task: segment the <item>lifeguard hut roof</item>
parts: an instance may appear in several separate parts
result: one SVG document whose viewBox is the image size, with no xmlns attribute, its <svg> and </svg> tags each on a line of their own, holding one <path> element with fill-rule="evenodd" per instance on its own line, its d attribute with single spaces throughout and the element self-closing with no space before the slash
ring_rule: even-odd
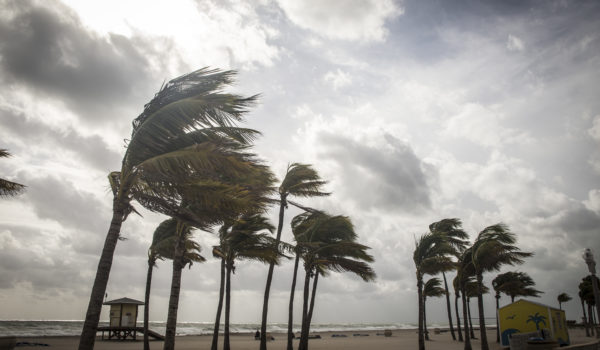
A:
<svg viewBox="0 0 600 350">
<path fill-rule="evenodd" d="M 129 298 L 125 297 L 123 298 L 117 299 L 109 301 L 104 302 L 103 305 L 110 305 L 123 304 L 127 304 L 144 305 L 144 302 Z"/>
</svg>

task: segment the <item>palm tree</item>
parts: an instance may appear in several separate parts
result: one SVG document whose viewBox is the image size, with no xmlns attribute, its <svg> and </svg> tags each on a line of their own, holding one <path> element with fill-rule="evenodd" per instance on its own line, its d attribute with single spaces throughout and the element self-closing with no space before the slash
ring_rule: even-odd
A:
<svg viewBox="0 0 600 350">
<path fill-rule="evenodd" d="M 455 296 L 455 309 L 457 324 L 457 328 L 459 341 L 464 341 L 463 339 L 461 327 L 459 311 L 458 304 L 458 299 L 459 299 L 461 295 L 459 283 L 458 272 L 457 274 L 453 280 L 453 285 Z"/>
<path fill-rule="evenodd" d="M 426 274 L 434 275 L 444 271 L 454 269 L 451 255 L 455 253 L 454 247 L 449 243 L 444 235 L 432 233 L 426 233 L 420 237 L 416 244 L 415 250 L 412 257 L 416 267 L 416 275 L 417 281 L 419 322 L 418 320 L 419 335 L 418 338 L 419 350 L 424 350 L 424 322 L 423 317 L 424 313 L 423 308 L 423 276 Z"/>
<path fill-rule="evenodd" d="M 535 283 L 531 277 L 527 273 L 521 272 L 514 272 L 510 271 L 496 276 L 492 282 L 492 285 L 496 293 L 495 297 L 496 301 L 496 310 L 497 342 L 500 342 L 499 325 L 498 315 L 500 294 L 503 293 L 511 297 L 511 302 L 514 302 L 515 297 L 520 296 L 525 296 L 540 297 L 538 296 L 544 292 L 534 289 Z"/>
<path fill-rule="evenodd" d="M 15 182 L 10 181 L 0 178 L 0 197 L 16 196 L 24 191 L 26 186 Z M 5 149 L 0 149 L 0 158 L 7 158 L 12 155 Z"/>
<path fill-rule="evenodd" d="M 288 203 L 288 196 L 305 197 L 326 196 L 330 194 L 321 190 L 327 182 L 322 180 L 316 171 L 308 164 L 293 163 L 288 166 L 286 173 L 278 191 L 280 204 L 279 215 L 279 219 L 275 241 L 275 245 L 280 243 L 284 218 L 284 213 Z M 260 350 L 267 350 L 267 345 L 266 330 L 267 322 L 269 297 L 274 268 L 274 264 L 269 264 L 264 296 L 261 324 Z"/>
<path fill-rule="evenodd" d="M 559 303 L 559 309 L 562 310 L 562 303 L 565 303 L 571 300 L 572 300 L 572 296 L 571 298 L 567 293 L 561 293 L 557 296 L 557 300 Z"/>
<path fill-rule="evenodd" d="M 427 297 L 439 297 L 447 293 L 446 292 L 445 289 L 441 287 L 441 279 L 434 277 L 425 282 L 423 286 L 423 320 L 425 339 L 429 341 L 428 329 L 427 331 L 426 314 L 426 303 Z"/>
<path fill-rule="evenodd" d="M 224 350 L 230 350 L 229 328 L 230 322 L 231 273 L 235 273 L 235 262 L 241 260 L 251 260 L 266 263 L 278 263 L 280 255 L 279 246 L 275 244 L 275 240 L 267 234 L 257 232 L 264 231 L 273 232 L 276 228 L 270 224 L 267 219 L 258 214 L 255 214 L 243 217 L 229 225 L 224 225 L 221 230 L 222 238 L 221 245 L 215 248 L 215 254 L 221 257 L 225 260 L 226 277 L 225 298 L 225 311 Z"/>
<path fill-rule="evenodd" d="M 113 194 L 113 214 L 98 266 L 80 339 L 79 350 L 93 350 L 102 303 L 111 268 L 114 252 L 122 224 L 131 212 L 136 212 L 131 203 L 135 199 L 147 209 L 184 220 L 193 219 L 208 226 L 220 223 L 230 214 L 224 202 L 206 202 L 203 208 L 183 206 L 183 193 L 192 191 L 200 194 L 207 185 L 235 184 L 241 176 L 256 172 L 257 163 L 252 154 L 246 152 L 248 146 L 258 131 L 236 127 L 255 100 L 255 96 L 247 98 L 221 92 L 224 87 L 232 83 L 235 72 L 214 70 L 204 68 L 174 79 L 164 86 L 145 107 L 143 112 L 133 121 L 133 130 L 122 163 L 121 170 L 109 174 L 109 180 Z"/>
<path fill-rule="evenodd" d="M 430 224 L 429 228 L 430 232 L 444 235 L 449 243 L 455 248 L 456 252 L 454 255 L 458 256 L 466 248 L 467 244 L 468 234 L 461 228 L 462 224 L 460 219 L 456 218 L 446 219 Z M 444 280 L 444 286 L 446 298 L 447 310 L 450 330 L 453 340 L 456 340 L 452 319 L 450 301 L 450 295 L 446 276 L 444 271 L 441 272 Z M 461 341 L 463 336 L 458 336 Z"/>
<path fill-rule="evenodd" d="M 478 297 L 478 286 L 477 282 L 473 276 L 471 276 L 466 279 L 464 290 L 464 294 L 466 295 L 467 309 L 469 326 L 471 339 L 476 339 L 474 334 L 474 330 L 471 316 L 470 305 L 470 299 Z M 490 290 L 485 286 L 483 286 L 483 294 L 487 294 Z"/>
<path fill-rule="evenodd" d="M 584 318 L 586 318 L 586 336 L 590 336 L 589 334 L 593 335 L 595 330 L 594 323 L 593 310 L 592 306 L 595 306 L 595 301 L 591 276 L 590 274 L 582 279 L 582 281 L 579 285 L 579 296 L 581 300 L 583 310 Z M 586 315 L 584 303 L 587 304 L 587 318 L 585 317 Z M 594 276 L 594 277 L 599 284 L 600 280 L 598 277 Z"/>
<path fill-rule="evenodd" d="M 477 296 L 478 302 L 481 342 L 482 350 L 488 350 L 489 346 L 486 333 L 484 316 L 483 301 L 483 272 L 498 271 L 504 264 L 514 265 L 523 263 L 525 258 L 533 255 L 533 253 L 523 252 L 515 245 L 516 241 L 516 235 L 509 230 L 508 226 L 501 223 L 487 227 L 479 233 L 472 247 L 472 262 L 478 286 L 478 294 Z"/>
<path fill-rule="evenodd" d="M 499 275 L 491 282 L 498 294 L 501 292 L 511 297 L 511 302 L 513 302 L 517 296 L 524 296 L 539 297 L 543 292 L 532 287 L 536 285 L 531 277 L 526 273 L 522 272 L 514 272 L 510 271 Z M 496 281 L 496 285 L 494 287 L 494 281 Z"/>
<path fill-rule="evenodd" d="M 578 293 L 581 303 L 583 315 L 583 322 L 585 329 L 586 333 L 586 337 L 590 337 L 590 333 L 589 326 L 588 318 L 586 314 L 584 292 L 581 288 L 582 288 L 581 283 L 579 286 L 580 289 Z"/>
<path fill-rule="evenodd" d="M 302 327 L 299 350 L 308 350 L 308 338 L 316 297 L 317 284 L 319 276 L 327 276 L 330 271 L 339 272 L 352 272 L 358 276 L 366 282 L 374 280 L 376 275 L 368 263 L 373 261 L 373 257 L 367 253 L 368 247 L 356 242 L 357 235 L 349 218 L 345 216 L 331 216 L 320 213 L 313 213 L 320 216 L 314 224 L 300 235 L 296 236 L 297 242 L 303 246 L 302 257 L 305 269 L 305 276 L 302 323 Z M 314 276 L 310 304 L 308 303 L 310 280 Z"/>
<path fill-rule="evenodd" d="M 165 257 L 172 260 L 172 275 L 171 288 L 165 334 L 164 350 L 173 350 L 175 347 L 175 341 L 177 317 L 181 284 L 182 269 L 187 265 L 191 266 L 193 262 L 203 262 L 206 260 L 199 254 L 201 247 L 195 242 L 191 238 L 193 228 L 188 224 L 180 220 L 174 219 L 170 219 L 168 224 L 171 235 L 168 243 L 172 249 L 170 255 Z"/>
<path fill-rule="evenodd" d="M 149 350 L 148 326 L 150 294 L 151 284 L 153 269 L 156 265 L 156 260 L 172 259 L 174 250 L 175 221 L 172 218 L 161 222 L 154 232 L 152 243 L 148 251 L 148 267 L 145 294 L 144 321 L 144 349 Z M 186 242 L 186 258 L 190 264 L 194 261 L 199 262 L 203 262 L 204 258 L 199 255 L 200 251 L 200 247 L 194 241 Z"/>
</svg>

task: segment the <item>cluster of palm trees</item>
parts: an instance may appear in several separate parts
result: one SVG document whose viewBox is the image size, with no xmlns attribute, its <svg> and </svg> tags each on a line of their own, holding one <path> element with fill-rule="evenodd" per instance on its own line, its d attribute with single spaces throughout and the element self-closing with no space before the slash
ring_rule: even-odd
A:
<svg viewBox="0 0 600 350">
<path fill-rule="evenodd" d="M 470 338 L 474 338 L 473 326 L 470 315 L 470 298 L 477 298 L 481 346 L 482 350 L 489 349 L 485 326 L 483 304 L 483 295 L 489 291 L 483 283 L 483 274 L 492 271 L 499 271 L 502 266 L 523 264 L 525 258 L 532 256 L 532 253 L 521 251 L 516 245 L 516 236 L 505 224 L 497 224 L 484 228 L 476 237 L 473 243 L 468 242 L 468 234 L 463 230 L 460 219 L 452 218 L 430 224 L 428 232 L 417 239 L 413 258 L 416 268 L 419 313 L 418 322 L 418 345 L 420 350 L 425 349 L 425 340 L 429 338 L 426 326 L 425 304 L 427 297 L 446 295 L 448 317 L 452 338 L 457 341 L 452 320 L 448 286 L 445 273 L 456 270 L 456 276 L 453 281 L 458 340 L 463 341 L 465 350 L 472 349 Z M 530 295 L 537 296 L 540 292 L 533 288 L 533 281 L 525 273 L 512 272 L 496 276 L 494 287 L 498 301 L 501 292 L 513 297 L 520 295 Z M 460 323 L 458 298 L 462 299 L 462 310 L 464 325 L 464 338 Z M 441 280 L 435 277 L 425 282 L 424 275 L 436 275 L 441 273 L 444 281 L 444 288 L 441 287 Z"/>
<path fill-rule="evenodd" d="M 212 349 L 217 349 L 220 322 L 224 298 L 225 304 L 224 350 L 230 350 L 229 331 L 231 284 L 237 260 L 253 260 L 269 264 L 264 300 L 261 328 L 261 349 L 266 349 L 266 330 L 269 295 L 274 268 L 282 259 L 296 255 L 290 299 L 288 349 L 292 348 L 293 299 L 300 259 L 305 271 L 300 350 L 307 349 L 319 276 L 323 277 L 332 272 L 350 271 L 366 281 L 374 280 L 375 274 L 369 264 L 374 259 L 366 252 L 370 248 L 357 242 L 357 235 L 349 217 L 336 216 L 292 202 L 291 197 L 309 197 L 330 195 L 322 189 L 326 183 L 310 165 L 294 163 L 289 166 L 280 186 L 275 187 L 276 177 L 251 151 L 252 141 L 260 132 L 238 126 L 248 109 L 256 101 L 256 96 L 244 97 L 222 92 L 232 82 L 235 72 L 203 68 L 172 80 L 161 89 L 133 122 L 133 131 L 127 147 L 120 171 L 111 172 L 108 177 L 113 195 L 113 215 L 100 259 L 80 340 L 79 350 L 93 349 L 102 303 L 121 226 L 131 213 L 138 213 L 132 204 L 135 200 L 145 208 L 169 216 L 155 230 L 148 253 L 148 269 L 145 298 L 144 326 L 147 331 L 152 270 L 158 260 L 172 259 L 173 269 L 164 346 L 165 350 L 174 349 L 177 317 L 182 271 L 185 266 L 204 261 L 200 247 L 193 239 L 192 233 L 195 229 L 210 232 L 217 231 L 220 243 L 212 248 L 213 256 L 221 261 L 221 280 Z M 292 219 L 291 230 L 296 244 L 283 242 L 281 238 L 285 211 L 290 203 L 304 211 Z M 272 204 L 280 204 L 279 221 L 274 239 L 270 234 L 276 229 L 264 216 Z M 146 334 L 143 347 L 150 348 Z"/>
<path fill-rule="evenodd" d="M 598 317 L 598 313 L 595 309 L 596 304 L 593 289 L 593 282 L 592 277 L 596 280 L 597 285 L 600 285 L 600 279 L 594 275 L 589 275 L 581 279 L 582 280 L 579 285 L 578 295 L 580 299 L 581 304 L 583 313 L 584 325 L 586 332 L 586 336 L 593 336 L 597 329 L 595 325 L 599 324 Z"/>
</svg>

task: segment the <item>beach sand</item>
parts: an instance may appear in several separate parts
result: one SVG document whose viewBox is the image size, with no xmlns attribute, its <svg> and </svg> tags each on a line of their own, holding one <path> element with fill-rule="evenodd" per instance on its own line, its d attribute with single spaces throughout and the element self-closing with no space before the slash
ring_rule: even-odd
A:
<svg viewBox="0 0 600 350">
<path fill-rule="evenodd" d="M 312 350 L 331 350 L 336 349 L 357 350 L 362 349 L 373 350 L 418 349 L 417 336 L 416 330 L 394 330 L 391 338 L 376 334 L 381 332 L 370 331 L 340 332 L 320 332 L 322 339 L 311 339 L 308 346 Z M 449 331 L 439 334 L 431 334 L 431 340 L 424 343 L 427 350 L 463 350 L 463 342 L 452 341 Z M 48 344 L 55 349 L 77 349 L 79 337 L 37 337 L 35 338 L 18 338 L 17 341 L 22 341 Z M 197 350 L 210 349 L 212 336 L 208 335 L 201 336 L 182 336 L 176 338 L 176 350 Z M 134 341 L 110 341 L 97 338 L 95 350 L 134 350 L 144 349 L 142 340 Z M 253 334 L 235 334 L 230 337 L 232 350 L 258 350 L 259 342 L 253 338 Z M 586 343 L 595 340 L 595 338 L 586 338 L 583 329 L 571 329 L 569 332 L 572 344 Z M 285 350 L 287 342 L 285 334 L 274 333 L 275 340 L 268 343 L 268 349 L 273 350 Z M 495 342 L 496 336 L 495 330 L 491 330 L 487 332 L 491 350 L 503 348 Z M 150 341 L 151 350 L 159 350 L 163 348 L 163 341 Z M 479 339 L 472 340 L 473 349 L 480 349 Z M 331 337 L 332 334 L 343 334 L 347 337 Z M 219 337 L 219 348 L 222 348 L 223 337 Z M 33 349 L 39 347 L 18 347 L 18 349 Z M 357 333 L 362 334 L 369 334 L 369 336 L 352 336 Z M 299 340 L 294 340 L 295 348 Z"/>
</svg>

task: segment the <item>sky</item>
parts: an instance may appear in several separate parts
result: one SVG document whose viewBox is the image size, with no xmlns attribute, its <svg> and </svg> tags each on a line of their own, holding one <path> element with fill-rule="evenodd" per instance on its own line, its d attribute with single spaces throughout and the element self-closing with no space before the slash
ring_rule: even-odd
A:
<svg viewBox="0 0 600 350">
<path fill-rule="evenodd" d="M 106 174 L 119 169 L 133 120 L 165 81 L 206 66 L 238 72 L 236 84 L 227 90 L 247 96 L 260 93 L 260 101 L 248 114 L 245 126 L 262 132 L 253 149 L 281 180 L 289 162 L 311 163 L 328 183 L 329 197 L 297 201 L 336 215 L 349 215 L 356 227 L 360 242 L 371 247 L 378 280 L 368 284 L 349 274 L 333 274 L 320 280 L 313 323 L 416 323 L 417 313 L 415 269 L 412 257 L 416 238 L 427 232 L 430 223 L 446 218 L 460 218 L 472 239 L 485 227 L 503 221 L 517 236 L 520 249 L 536 253 L 523 265 L 501 269 L 528 273 L 544 293 L 537 301 L 555 306 L 558 293 L 567 292 L 575 299 L 565 305 L 568 319 L 581 319 L 577 285 L 588 272 L 581 255 L 588 246 L 600 257 L 600 3 L 593 1 L 280 0 L 172 1 L 0 1 L 0 148 L 7 148 L 14 157 L 0 159 L 0 177 L 28 185 L 25 194 L 0 201 L 0 319 L 83 320 L 111 214 L 112 200 Z M 127 297 L 143 300 L 149 243 L 154 229 L 165 217 L 135 205 L 144 217 L 130 216 L 123 225 L 107 289 L 108 299 Z M 184 270 L 178 320 L 212 322 L 215 316 L 219 281 L 219 263 L 210 252 L 217 239 L 212 233 L 194 233 L 208 261 Z M 267 268 L 260 263 L 240 262 L 232 279 L 232 323 L 259 323 Z M 286 322 L 293 261 L 287 261 L 275 269 L 269 316 L 270 322 Z M 150 320 L 166 320 L 170 284 L 171 262 L 162 261 L 154 272 Z M 443 300 L 428 300 L 428 321 L 447 322 Z M 292 242 L 289 220 L 300 211 L 288 209 L 282 239 Z M 494 316 L 494 300 L 491 295 L 484 297 L 486 316 Z M 488 287 L 497 272 L 483 275 Z M 277 223 L 277 208 L 268 213 L 273 223 Z M 107 320 L 107 306 L 100 317 Z"/>
</svg>

